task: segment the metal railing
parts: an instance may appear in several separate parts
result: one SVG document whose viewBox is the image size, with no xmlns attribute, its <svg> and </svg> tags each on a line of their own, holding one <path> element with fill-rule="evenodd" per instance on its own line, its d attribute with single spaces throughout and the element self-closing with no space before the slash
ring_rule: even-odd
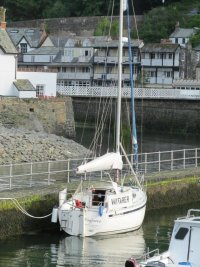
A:
<svg viewBox="0 0 200 267">
<path fill-rule="evenodd" d="M 161 99 L 178 99 L 195 100 L 199 100 L 200 98 L 200 90 L 175 89 L 169 88 L 170 89 L 164 88 L 135 88 L 134 93 L 135 98 Z M 108 87 L 110 86 L 105 87 L 101 86 L 102 87 L 94 86 L 67 86 L 57 85 L 57 92 L 62 95 L 66 96 L 87 97 L 111 97 L 116 98 L 118 90 L 117 87 Z M 123 87 L 122 90 L 122 97 L 125 98 L 131 98 L 131 92 L 130 87 Z"/>
<path fill-rule="evenodd" d="M 16 164 L 0 165 L 0 191 L 4 190 L 37 186 L 46 186 L 60 182 L 65 182 L 67 183 L 80 180 L 81 176 L 76 174 L 76 168 L 88 159 L 67 159 L 69 160 L 50 161 L 38 162 L 20 163 Z M 196 148 L 192 149 L 188 149 L 156 152 L 139 154 L 139 161 L 138 168 L 139 172 L 147 174 L 165 171 L 183 170 L 189 168 L 197 168 L 200 164 L 200 148 Z M 105 174 L 102 172 L 97 172 L 92 174 L 82 175 L 82 179 L 93 179 L 95 180 L 102 179 Z M 121 173 L 122 177 L 126 174 L 131 173 L 128 164 L 124 163 L 124 167 Z M 128 155 L 130 161 L 133 161 L 134 155 Z"/>
</svg>

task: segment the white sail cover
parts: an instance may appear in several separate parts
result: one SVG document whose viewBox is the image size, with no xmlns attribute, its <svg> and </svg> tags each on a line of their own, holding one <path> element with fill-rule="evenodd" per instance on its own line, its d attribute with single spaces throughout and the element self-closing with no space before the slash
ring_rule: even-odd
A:
<svg viewBox="0 0 200 267">
<path fill-rule="evenodd" d="M 86 172 L 92 172 L 104 170 L 117 169 L 121 170 L 123 165 L 122 158 L 123 157 L 119 154 L 121 153 L 117 153 L 111 152 L 113 153 L 108 153 L 89 162 L 79 166 L 77 169 L 77 174 L 82 174 Z"/>
</svg>

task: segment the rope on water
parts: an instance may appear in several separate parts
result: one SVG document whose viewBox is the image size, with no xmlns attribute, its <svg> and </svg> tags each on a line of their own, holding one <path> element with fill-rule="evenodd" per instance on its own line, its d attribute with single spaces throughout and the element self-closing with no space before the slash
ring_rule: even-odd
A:
<svg viewBox="0 0 200 267">
<path fill-rule="evenodd" d="M 48 217 L 52 215 L 52 213 L 49 214 L 44 216 L 38 217 L 32 215 L 27 212 L 20 204 L 17 199 L 13 198 L 0 198 L 0 200 L 8 200 L 12 201 L 15 205 L 21 212 L 29 217 L 36 219 L 43 219 Z"/>
</svg>

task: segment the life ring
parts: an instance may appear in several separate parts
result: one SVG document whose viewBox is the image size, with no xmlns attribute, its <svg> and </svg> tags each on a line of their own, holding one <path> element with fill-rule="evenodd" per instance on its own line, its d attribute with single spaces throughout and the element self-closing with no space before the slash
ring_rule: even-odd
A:
<svg viewBox="0 0 200 267">
<path fill-rule="evenodd" d="M 136 267 L 136 260 L 133 258 L 128 259 L 125 263 L 125 267 Z"/>
</svg>

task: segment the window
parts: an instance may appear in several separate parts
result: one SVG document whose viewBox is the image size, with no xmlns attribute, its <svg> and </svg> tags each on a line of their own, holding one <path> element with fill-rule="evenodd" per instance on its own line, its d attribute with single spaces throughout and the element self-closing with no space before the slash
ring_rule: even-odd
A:
<svg viewBox="0 0 200 267">
<path fill-rule="evenodd" d="M 185 38 L 183 38 L 182 41 L 183 44 L 185 44 Z"/>
<path fill-rule="evenodd" d="M 175 43 L 178 43 L 178 38 L 175 38 Z"/>
<path fill-rule="evenodd" d="M 108 74 L 112 73 L 112 67 L 107 67 L 106 71 Z"/>
<path fill-rule="evenodd" d="M 164 76 L 168 78 L 172 76 L 171 71 L 165 71 L 164 74 Z"/>
<path fill-rule="evenodd" d="M 62 72 L 66 72 L 66 67 L 62 67 L 61 73 Z"/>
<path fill-rule="evenodd" d="M 91 71 L 90 70 L 89 67 L 82 67 L 82 71 L 83 73 L 87 73 Z"/>
<path fill-rule="evenodd" d="M 150 71 L 150 77 L 156 77 L 156 72 L 154 71 Z"/>
<path fill-rule="evenodd" d="M 151 53 L 151 55 L 150 53 L 151 59 L 155 59 L 155 53 Z"/>
<path fill-rule="evenodd" d="M 135 48 L 133 51 L 133 57 L 137 57 L 137 50 Z"/>
<path fill-rule="evenodd" d="M 71 57 L 73 57 L 73 53 L 74 54 L 72 49 L 64 49 L 64 56 Z"/>
<path fill-rule="evenodd" d="M 183 240 L 187 234 L 189 230 L 190 229 L 186 228 L 181 227 L 178 231 L 175 236 L 175 239 Z"/>
<path fill-rule="evenodd" d="M 166 53 L 163 53 L 163 59 L 166 59 Z"/>
<path fill-rule="evenodd" d="M 53 58 L 54 60 L 53 56 L 50 56 L 49 61 L 49 62 L 53 62 Z"/>
<path fill-rule="evenodd" d="M 44 95 L 44 85 L 36 85 L 36 97 L 39 97 Z"/>
<path fill-rule="evenodd" d="M 20 46 L 21 53 L 27 53 L 27 44 L 25 43 L 21 43 Z"/>
<path fill-rule="evenodd" d="M 168 58 L 171 59 L 172 59 L 173 56 L 172 53 L 169 53 Z"/>
<path fill-rule="evenodd" d="M 89 51 L 87 50 L 85 50 L 85 56 L 89 56 Z"/>
</svg>

